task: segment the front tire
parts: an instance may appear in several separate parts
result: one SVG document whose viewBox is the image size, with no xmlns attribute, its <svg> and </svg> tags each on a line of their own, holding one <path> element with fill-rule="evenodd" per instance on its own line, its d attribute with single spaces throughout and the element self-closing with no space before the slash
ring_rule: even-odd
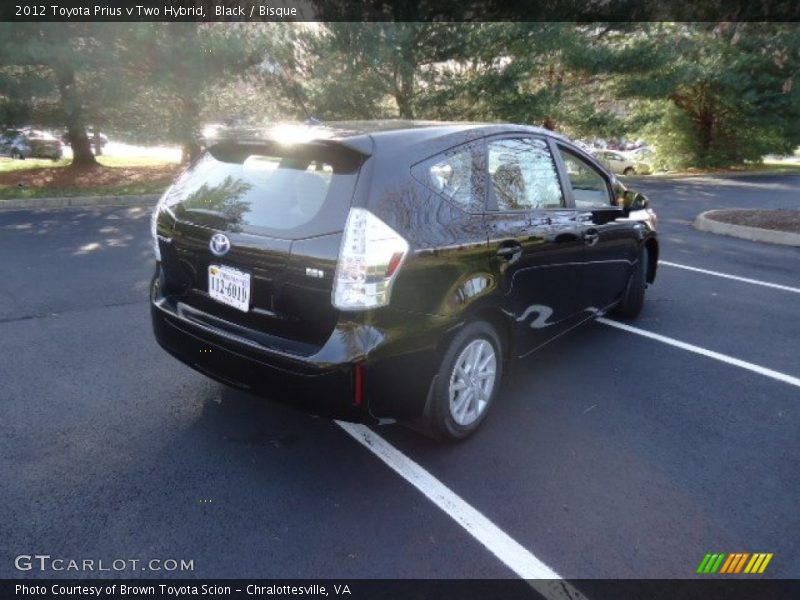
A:
<svg viewBox="0 0 800 600">
<path fill-rule="evenodd" d="M 449 441 L 464 440 L 476 431 L 485 417 L 498 392 L 502 378 L 503 360 L 501 343 L 495 330 L 488 322 L 475 321 L 466 325 L 453 339 L 444 354 L 439 371 L 433 386 L 428 422 L 428 430 L 436 438 Z"/>
<path fill-rule="evenodd" d="M 637 317 L 643 308 L 644 303 L 649 255 L 647 247 L 643 247 L 641 251 L 633 272 L 629 280 L 622 298 L 612 312 L 616 315 L 628 319 L 633 319 Z"/>
<path fill-rule="evenodd" d="M 623 174 L 624 176 L 628 176 L 636 174 L 636 170 L 632 167 L 628 167 L 624 169 Z"/>
</svg>

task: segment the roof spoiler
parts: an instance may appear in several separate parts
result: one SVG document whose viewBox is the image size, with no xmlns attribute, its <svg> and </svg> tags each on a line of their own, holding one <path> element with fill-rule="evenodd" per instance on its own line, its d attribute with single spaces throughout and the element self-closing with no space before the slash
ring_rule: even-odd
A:
<svg viewBox="0 0 800 600">
<path fill-rule="evenodd" d="M 203 135 L 204 144 L 212 156 L 236 154 L 235 147 L 250 152 L 255 148 L 272 149 L 280 148 L 284 153 L 290 152 L 293 147 L 300 149 L 304 147 L 339 147 L 344 148 L 365 158 L 371 156 L 374 150 L 374 143 L 370 135 L 347 135 L 345 131 L 322 126 L 294 125 L 284 125 L 265 129 L 253 128 L 217 129 Z"/>
</svg>

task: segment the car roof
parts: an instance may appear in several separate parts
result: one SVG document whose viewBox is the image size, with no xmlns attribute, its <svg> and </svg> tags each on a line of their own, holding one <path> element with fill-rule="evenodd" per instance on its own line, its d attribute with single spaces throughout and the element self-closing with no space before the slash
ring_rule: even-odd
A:
<svg viewBox="0 0 800 600">
<path fill-rule="evenodd" d="M 398 144 L 406 147 L 442 138 L 462 138 L 467 141 L 488 135 L 517 132 L 549 136 L 569 142 L 568 138 L 550 130 L 538 127 L 505 123 L 453 122 L 441 121 L 398 120 L 386 120 L 336 121 L 310 124 L 296 122 L 288 123 L 278 123 L 265 127 L 235 127 L 213 126 L 214 131 L 205 134 L 209 146 L 224 141 L 230 142 L 251 143 L 289 139 L 305 142 L 338 142 L 365 155 L 370 155 L 380 146 L 394 147 Z"/>
</svg>

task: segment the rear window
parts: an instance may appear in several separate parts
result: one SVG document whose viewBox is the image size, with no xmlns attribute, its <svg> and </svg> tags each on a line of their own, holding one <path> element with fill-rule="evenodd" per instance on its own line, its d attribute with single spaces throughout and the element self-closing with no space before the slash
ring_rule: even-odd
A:
<svg viewBox="0 0 800 600">
<path fill-rule="evenodd" d="M 325 147 L 282 148 L 276 145 L 252 147 L 234 146 L 213 149 L 205 154 L 181 176 L 171 189 L 167 201 L 179 219 L 222 230 L 286 237 L 316 235 L 343 229 L 360 161 L 357 156 L 344 149 Z"/>
</svg>

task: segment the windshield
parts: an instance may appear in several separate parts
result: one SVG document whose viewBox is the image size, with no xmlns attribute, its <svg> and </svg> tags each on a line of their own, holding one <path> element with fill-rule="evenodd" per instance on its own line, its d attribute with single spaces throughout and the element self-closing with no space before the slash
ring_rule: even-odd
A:
<svg viewBox="0 0 800 600">
<path fill-rule="evenodd" d="M 296 150 L 281 153 L 278 148 L 261 147 L 252 150 L 239 148 L 231 152 L 208 152 L 182 175 L 169 192 L 166 203 L 180 219 L 219 229 L 288 237 L 303 233 L 321 233 L 342 228 L 352 194 L 357 163 L 350 156 L 343 159 L 329 148 Z"/>
</svg>

